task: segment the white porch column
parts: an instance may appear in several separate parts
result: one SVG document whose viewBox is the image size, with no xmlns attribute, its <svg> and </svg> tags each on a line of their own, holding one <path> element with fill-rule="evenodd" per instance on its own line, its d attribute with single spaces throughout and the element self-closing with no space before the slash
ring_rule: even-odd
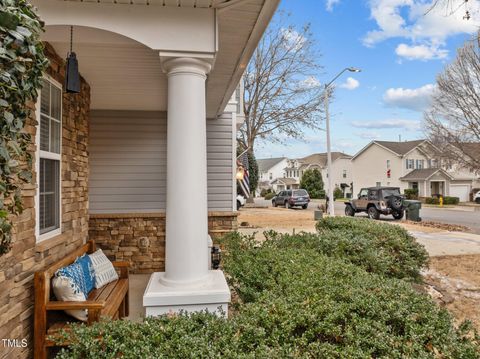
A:
<svg viewBox="0 0 480 359">
<path fill-rule="evenodd" d="M 168 77 L 167 172 L 166 239 L 165 272 L 153 273 L 143 296 L 143 302 L 146 316 L 154 316 L 182 310 L 191 311 L 207 310 L 213 312 L 227 314 L 230 300 L 230 291 L 222 270 L 209 270 L 208 229 L 207 167 L 206 101 L 205 82 L 213 58 L 200 58 L 177 56 L 163 59 L 163 68 Z"/>
<path fill-rule="evenodd" d="M 208 257 L 207 248 L 208 226 L 207 177 L 206 111 L 205 94 L 205 85 L 206 75 L 211 69 L 210 63 L 205 60 L 185 57 L 171 58 L 164 62 L 163 66 L 168 78 L 167 192 L 166 203 L 166 271 L 163 280 L 166 284 L 179 285 L 197 282 L 205 279 L 208 274 Z"/>
</svg>

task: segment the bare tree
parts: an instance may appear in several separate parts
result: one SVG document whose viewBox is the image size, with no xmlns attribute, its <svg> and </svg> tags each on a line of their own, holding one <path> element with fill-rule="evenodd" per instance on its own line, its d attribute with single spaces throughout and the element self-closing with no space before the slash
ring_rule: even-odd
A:
<svg viewBox="0 0 480 359">
<path fill-rule="evenodd" d="M 446 16 L 450 16 L 460 11 L 464 13 L 463 20 L 470 20 L 471 16 L 468 5 L 470 0 L 433 0 L 430 6 L 427 11 L 427 14 L 433 10 L 438 9 L 443 10 Z M 474 0 L 477 1 L 479 0 Z"/>
<path fill-rule="evenodd" d="M 313 42 L 308 24 L 299 30 L 292 26 L 285 26 L 286 15 L 281 14 L 271 25 L 262 38 L 247 68 L 243 78 L 244 92 L 244 105 L 245 121 L 240 130 L 239 142 L 243 148 L 254 149 L 255 141 L 260 138 L 280 142 L 284 137 L 302 139 L 306 128 L 317 128 L 320 121 L 320 113 L 322 102 L 322 88 L 317 80 L 321 67 L 318 63 L 319 56 L 313 48 Z"/>
<path fill-rule="evenodd" d="M 430 138 L 442 151 L 442 155 L 451 161 L 480 173 L 480 45 L 478 41 L 467 41 L 464 46 L 458 50 L 455 61 L 446 67 L 443 73 L 437 76 L 437 88 L 433 97 L 432 106 L 425 114 L 425 123 L 427 132 Z"/>
</svg>

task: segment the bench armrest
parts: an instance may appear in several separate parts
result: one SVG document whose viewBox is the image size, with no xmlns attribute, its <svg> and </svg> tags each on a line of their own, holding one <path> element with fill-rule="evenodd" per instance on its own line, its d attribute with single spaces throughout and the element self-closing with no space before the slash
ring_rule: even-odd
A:
<svg viewBox="0 0 480 359">
<path fill-rule="evenodd" d="M 130 263 L 126 261 L 113 261 L 112 263 L 114 267 L 120 268 L 123 267 L 128 267 L 126 268 L 130 267 Z"/>
<path fill-rule="evenodd" d="M 128 268 L 130 267 L 130 263 L 125 261 L 113 261 L 112 263 L 114 267 L 120 270 L 120 278 L 128 278 Z"/>
<path fill-rule="evenodd" d="M 50 301 L 46 303 L 46 310 L 74 310 L 85 309 L 100 310 L 105 307 L 105 301 L 92 301 L 89 300 L 85 301 Z"/>
</svg>

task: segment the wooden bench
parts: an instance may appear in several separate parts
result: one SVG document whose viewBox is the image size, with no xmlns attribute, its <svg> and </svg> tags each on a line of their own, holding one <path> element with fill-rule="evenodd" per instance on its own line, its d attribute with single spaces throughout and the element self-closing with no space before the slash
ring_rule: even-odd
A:
<svg viewBox="0 0 480 359">
<path fill-rule="evenodd" d="M 58 346 L 47 337 L 54 336 L 62 330 L 68 330 L 70 323 L 80 322 L 62 311 L 67 310 L 75 310 L 88 309 L 87 326 L 103 317 L 118 319 L 128 316 L 129 298 L 128 262 L 113 262 L 114 267 L 119 271 L 119 279 L 91 292 L 86 301 L 73 302 L 69 301 L 57 301 L 53 295 L 51 288 L 51 279 L 57 270 L 71 264 L 80 256 L 86 253 L 90 254 L 95 251 L 95 244 L 92 240 L 44 270 L 36 272 L 34 278 L 35 301 L 34 316 L 34 359 L 47 359 L 48 347 Z"/>
</svg>

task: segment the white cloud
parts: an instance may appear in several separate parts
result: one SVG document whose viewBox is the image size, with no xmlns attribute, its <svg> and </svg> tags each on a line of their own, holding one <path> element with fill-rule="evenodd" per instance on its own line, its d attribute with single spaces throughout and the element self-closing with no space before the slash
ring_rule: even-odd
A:
<svg viewBox="0 0 480 359">
<path fill-rule="evenodd" d="M 352 149 L 357 147 L 357 144 L 353 142 L 352 141 L 351 139 L 341 138 L 339 139 L 333 139 L 332 142 L 332 150 L 337 151 L 343 152 L 347 152 L 352 151 Z"/>
<path fill-rule="evenodd" d="M 396 119 L 384 119 L 386 120 L 370 121 L 353 121 L 351 124 L 353 127 L 367 129 L 402 129 L 410 131 L 415 131 L 420 129 L 421 125 L 419 121 L 412 120 Z"/>
<path fill-rule="evenodd" d="M 326 10 L 330 12 L 333 11 L 333 7 L 341 2 L 339 1 L 341 0 L 326 0 Z"/>
<path fill-rule="evenodd" d="M 394 107 L 403 108 L 415 111 L 419 111 L 422 112 L 430 106 L 431 100 L 436 88 L 434 84 L 428 84 L 419 88 L 413 89 L 395 88 L 391 88 L 387 90 L 383 96 L 384 103 L 389 106 Z"/>
<path fill-rule="evenodd" d="M 298 50 L 302 49 L 305 44 L 307 40 L 306 38 L 292 28 L 282 28 L 281 31 L 285 46 L 287 49 Z"/>
<path fill-rule="evenodd" d="M 401 38 L 408 39 L 412 44 L 400 44 L 396 51 L 398 55 L 411 59 L 418 59 L 425 60 L 445 58 L 448 53 L 444 47 L 446 39 L 451 36 L 464 33 L 471 34 L 475 33 L 480 25 L 480 1 L 469 2 L 469 10 L 472 18 L 468 21 L 463 19 L 465 13 L 461 5 L 466 0 L 449 0 L 450 5 L 448 9 L 440 5 L 430 11 L 433 0 L 369 0 L 371 18 L 377 23 L 377 29 L 368 32 L 363 39 L 363 43 L 368 47 L 390 38 Z M 452 13 L 451 9 L 460 9 Z"/>
<path fill-rule="evenodd" d="M 375 131 L 370 131 L 368 132 L 363 132 L 355 133 L 355 135 L 363 139 L 372 140 L 377 140 L 382 138 L 382 136 L 379 132 Z"/>
<path fill-rule="evenodd" d="M 435 59 L 445 59 L 448 55 L 448 50 L 439 47 L 434 45 L 412 45 L 412 46 L 402 43 L 397 46 L 395 51 L 398 56 L 405 58 L 408 60 L 421 60 L 423 61 Z"/>
<path fill-rule="evenodd" d="M 313 76 L 310 76 L 301 81 L 300 82 L 299 86 L 302 88 L 312 89 L 313 88 L 319 87 L 321 84 L 321 83 L 317 78 Z"/>
<path fill-rule="evenodd" d="M 345 83 L 341 84 L 340 87 L 343 88 L 350 90 L 353 90 L 359 87 L 360 86 L 360 82 L 357 80 L 351 77 L 348 77 Z"/>
</svg>

